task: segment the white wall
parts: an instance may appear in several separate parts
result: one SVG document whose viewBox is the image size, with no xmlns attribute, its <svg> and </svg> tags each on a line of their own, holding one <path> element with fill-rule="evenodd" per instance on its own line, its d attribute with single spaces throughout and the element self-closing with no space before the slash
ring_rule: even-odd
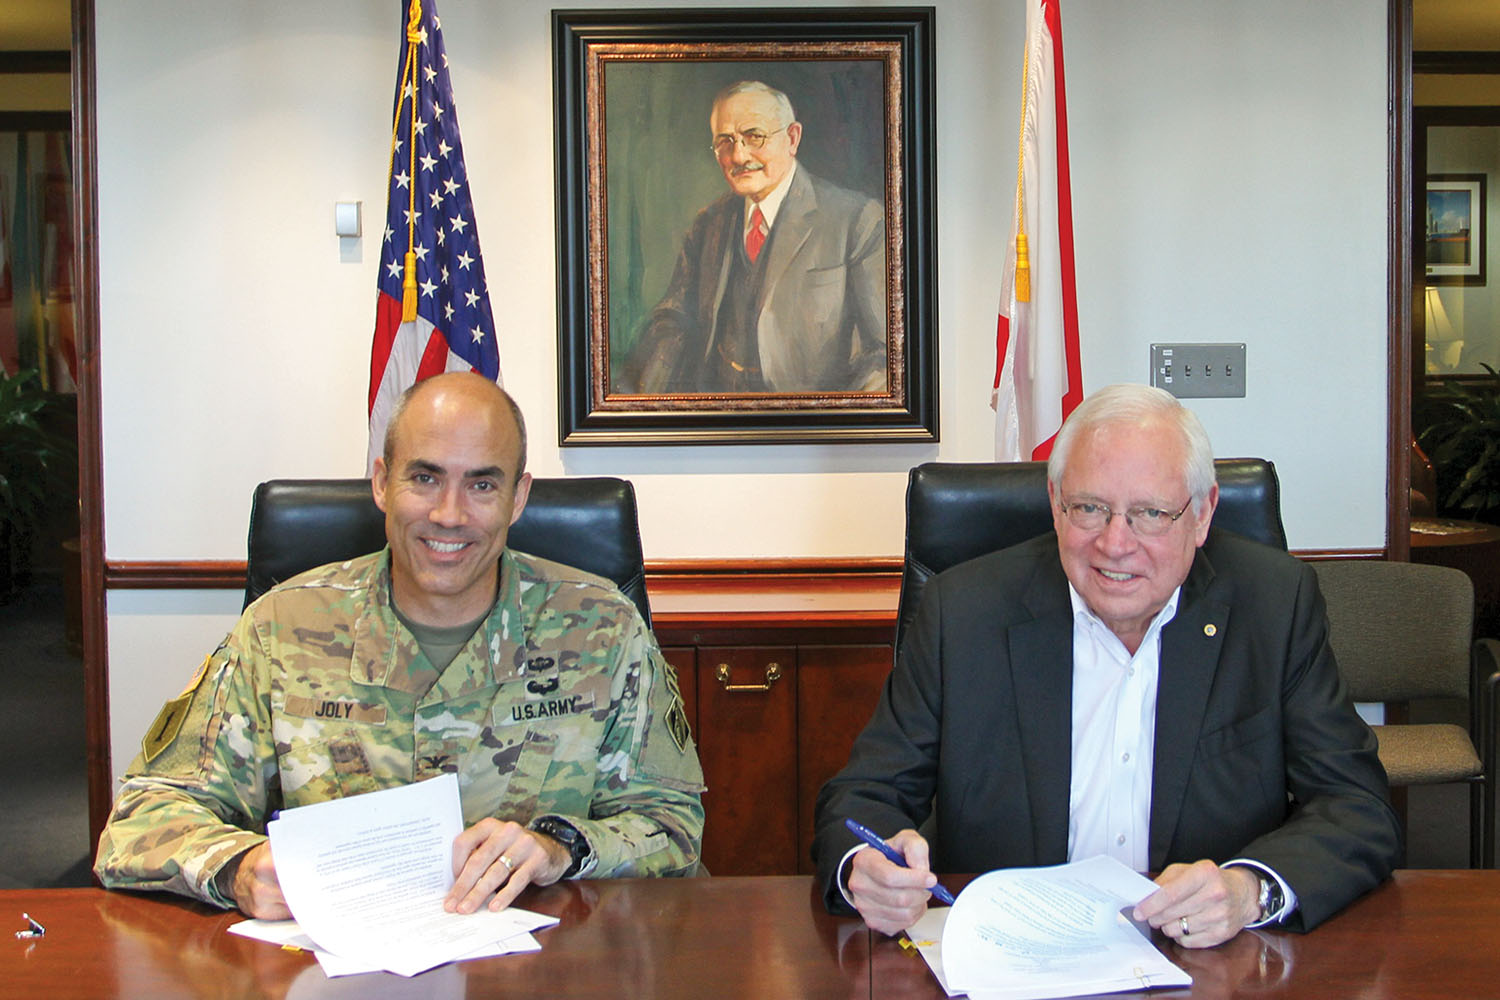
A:
<svg viewBox="0 0 1500 1000">
<path fill-rule="evenodd" d="M 250 490 L 266 477 L 360 475 L 377 250 L 371 235 L 350 252 L 331 231 L 333 201 L 363 200 L 366 233 L 379 233 L 399 27 L 397 2 L 98 0 L 99 193 L 106 548 L 109 560 L 242 559 Z M 1384 544 L 1386 343 L 1386 0 L 1316 5 L 1297 0 L 1069 0 L 1064 16 L 1085 388 L 1148 377 L 1148 345 L 1155 341 L 1246 341 L 1248 397 L 1195 402 L 1221 455 L 1269 455 L 1281 470 L 1285 519 L 1293 548 L 1375 548 Z M 514 0 L 440 0 L 493 304 L 508 321 L 500 332 L 504 380 L 528 414 L 536 474 L 618 474 L 636 482 L 648 558 L 899 555 L 906 470 L 918 461 L 991 459 L 994 430 L 988 400 L 1001 255 L 1010 220 L 1023 22 L 1022 0 L 938 0 L 937 16 L 938 331 L 942 440 L 940 445 L 562 449 L 557 448 L 551 67 L 548 7 Z M 108 607 L 116 770 L 121 769 L 159 701 L 175 694 L 238 611 L 237 595 L 114 593 Z"/>
</svg>

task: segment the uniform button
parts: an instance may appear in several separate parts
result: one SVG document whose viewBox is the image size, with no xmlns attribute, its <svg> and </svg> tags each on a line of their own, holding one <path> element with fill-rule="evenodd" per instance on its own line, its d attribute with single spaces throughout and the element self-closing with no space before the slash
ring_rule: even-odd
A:
<svg viewBox="0 0 1500 1000">
<path fill-rule="evenodd" d="M 1126 837 L 1123 833 L 1117 836 L 1117 845 L 1123 846 L 1126 841 Z"/>
<path fill-rule="evenodd" d="M 1122 753 L 1122 762 L 1128 764 L 1131 758 L 1129 751 Z"/>
</svg>

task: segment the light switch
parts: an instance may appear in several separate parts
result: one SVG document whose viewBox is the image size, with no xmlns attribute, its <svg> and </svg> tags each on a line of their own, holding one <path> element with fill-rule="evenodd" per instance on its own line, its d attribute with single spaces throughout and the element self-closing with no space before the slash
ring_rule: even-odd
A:
<svg viewBox="0 0 1500 1000">
<path fill-rule="evenodd" d="M 361 233 L 361 201 L 339 202 L 335 204 L 335 224 L 336 234 L 341 237 L 359 237 Z"/>
<path fill-rule="evenodd" d="M 1246 397 L 1245 369 L 1246 347 L 1245 343 L 1177 343 L 1173 344 L 1151 344 L 1151 384 L 1164 389 L 1179 398 L 1231 397 Z"/>
</svg>

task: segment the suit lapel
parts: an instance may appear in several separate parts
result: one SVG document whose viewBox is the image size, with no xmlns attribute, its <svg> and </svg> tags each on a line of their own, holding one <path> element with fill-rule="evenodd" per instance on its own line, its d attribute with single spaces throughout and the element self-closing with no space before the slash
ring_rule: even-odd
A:
<svg viewBox="0 0 1500 1000">
<path fill-rule="evenodd" d="M 1206 557 L 1200 548 L 1182 590 L 1175 617 L 1162 631 L 1155 727 L 1149 858 L 1150 869 L 1162 870 L 1179 823 L 1181 808 L 1231 611 L 1226 603 L 1206 596 L 1214 574 Z"/>
<path fill-rule="evenodd" d="M 786 271 L 792 260 L 811 234 L 817 209 L 817 200 L 808 171 L 799 164 L 792 179 L 790 188 L 777 214 L 771 238 L 768 243 L 768 253 L 764 275 L 757 302 L 758 311 L 769 298 L 778 280 Z"/>
<path fill-rule="evenodd" d="M 1072 617 L 1066 579 L 1057 560 L 1043 560 L 1024 597 L 1033 619 L 1009 629 L 1009 659 L 1015 703 L 1018 707 L 1021 757 L 1032 821 L 1033 847 L 1037 865 L 1066 861 L 1071 773 L 1072 666 Z"/>
</svg>

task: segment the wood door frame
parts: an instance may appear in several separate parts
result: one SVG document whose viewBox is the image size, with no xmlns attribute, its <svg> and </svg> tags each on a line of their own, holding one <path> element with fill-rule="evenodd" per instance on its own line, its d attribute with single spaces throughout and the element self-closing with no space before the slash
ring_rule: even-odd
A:
<svg viewBox="0 0 1500 1000">
<path fill-rule="evenodd" d="M 104 525 L 103 508 L 97 184 L 95 0 L 72 0 L 72 78 L 74 214 L 75 334 L 78 357 L 78 414 L 79 496 L 82 630 L 89 829 L 90 843 L 96 843 L 112 802 L 106 607 L 104 584 Z"/>
<path fill-rule="evenodd" d="M 1394 561 L 1410 560 L 1410 529 L 1412 365 L 1413 307 L 1421 299 L 1414 295 L 1416 262 L 1413 255 L 1412 98 L 1412 0 L 1389 0 L 1388 63 L 1388 414 L 1387 557 Z"/>
</svg>

